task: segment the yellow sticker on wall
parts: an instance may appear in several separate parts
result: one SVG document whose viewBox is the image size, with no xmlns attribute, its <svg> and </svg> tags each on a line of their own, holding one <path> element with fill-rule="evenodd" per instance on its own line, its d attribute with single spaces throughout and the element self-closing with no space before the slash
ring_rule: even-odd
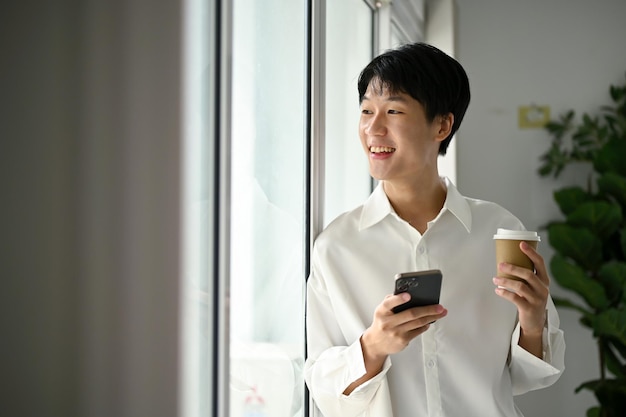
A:
<svg viewBox="0 0 626 417">
<path fill-rule="evenodd" d="M 533 106 L 520 106 L 518 109 L 518 118 L 519 128 L 525 129 L 526 128 L 542 128 L 549 122 L 550 118 L 550 106 Z"/>
</svg>

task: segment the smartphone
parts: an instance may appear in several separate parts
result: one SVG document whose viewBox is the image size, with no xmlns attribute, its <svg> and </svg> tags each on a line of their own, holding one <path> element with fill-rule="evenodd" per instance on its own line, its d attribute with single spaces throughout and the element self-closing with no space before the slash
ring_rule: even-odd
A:
<svg viewBox="0 0 626 417">
<path fill-rule="evenodd" d="M 442 280 L 442 274 L 439 269 L 430 270 L 415 272 L 400 273 L 395 276 L 395 285 L 394 294 L 407 292 L 411 295 L 411 299 L 407 302 L 392 309 L 393 313 L 397 313 L 413 307 L 439 304 L 440 295 Z"/>
</svg>

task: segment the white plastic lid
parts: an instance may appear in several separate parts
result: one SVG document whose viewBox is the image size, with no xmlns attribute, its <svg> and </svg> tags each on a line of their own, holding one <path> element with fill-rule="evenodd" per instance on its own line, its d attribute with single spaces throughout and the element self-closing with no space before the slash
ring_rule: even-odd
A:
<svg viewBox="0 0 626 417">
<path fill-rule="evenodd" d="M 498 228 L 496 233 L 493 238 L 496 239 L 518 240 L 533 241 L 541 241 L 540 236 L 534 231 L 509 230 L 509 229 Z"/>
</svg>

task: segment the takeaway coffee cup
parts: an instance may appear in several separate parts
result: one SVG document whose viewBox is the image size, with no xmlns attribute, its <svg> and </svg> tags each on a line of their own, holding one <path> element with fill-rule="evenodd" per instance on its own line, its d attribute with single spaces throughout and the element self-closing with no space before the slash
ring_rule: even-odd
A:
<svg viewBox="0 0 626 417">
<path fill-rule="evenodd" d="M 502 277 L 520 280 L 518 277 L 503 273 L 497 269 L 497 265 L 502 262 L 506 262 L 512 264 L 532 270 L 534 270 L 533 262 L 519 248 L 520 242 L 525 241 L 531 246 L 536 249 L 541 237 L 534 231 L 523 231 L 498 228 L 497 232 L 494 236 L 496 251 L 496 275 Z"/>
</svg>

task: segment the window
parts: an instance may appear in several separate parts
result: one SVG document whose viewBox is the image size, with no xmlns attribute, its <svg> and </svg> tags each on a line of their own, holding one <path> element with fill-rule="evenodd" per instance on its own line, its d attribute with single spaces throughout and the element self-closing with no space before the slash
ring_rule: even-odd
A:
<svg viewBox="0 0 626 417">
<path fill-rule="evenodd" d="M 302 373 L 304 361 L 304 273 L 306 138 L 306 15 L 304 2 L 275 0 L 239 0 L 234 2 L 233 16 L 232 81 L 231 213 L 230 276 L 230 415 L 294 416 L 303 414 L 304 383 Z"/>
<path fill-rule="evenodd" d="M 215 3 L 198 0 L 189 0 L 185 10 L 185 43 L 183 101 L 185 110 L 184 114 L 183 197 L 183 285 L 181 293 L 182 317 L 182 366 L 180 415 L 186 417 L 208 417 L 217 404 L 214 392 L 216 365 L 212 359 L 216 347 L 214 342 L 218 337 L 215 326 L 216 274 L 218 229 L 215 220 L 218 209 L 217 201 L 219 192 L 216 181 L 216 165 L 220 157 L 216 153 L 220 140 L 217 134 L 218 119 L 222 118 L 221 109 L 213 109 L 207 104 L 215 101 L 222 83 L 217 76 L 219 68 L 212 64 L 217 56 L 217 44 L 219 24 Z"/>
<path fill-rule="evenodd" d="M 340 213 L 362 203 L 373 187 L 358 136 L 358 75 L 375 50 L 387 48 L 392 26 L 389 2 L 375 2 L 368 0 L 265 0 L 186 0 L 185 21 L 185 186 L 184 203 L 185 287 L 183 291 L 184 353 L 182 416 L 248 416 L 299 417 L 307 415 L 303 371 L 305 356 L 304 301 L 310 236 L 321 223 L 316 214 L 323 211 L 325 224 Z M 318 88 L 324 100 L 317 100 L 308 88 Z M 312 163 L 310 149 L 324 149 Z M 318 44 L 322 46 L 319 60 L 313 57 Z"/>
<path fill-rule="evenodd" d="M 345 1 L 328 1 L 326 7 L 326 61 L 325 72 L 326 87 L 325 118 L 326 122 L 325 141 L 324 224 L 326 225 L 338 215 L 361 204 L 371 191 L 372 183 L 369 176 L 368 163 L 361 145 L 358 134 L 359 108 L 357 86 L 358 77 L 363 67 L 372 59 L 374 11 L 364 0 L 347 0 Z"/>
</svg>

